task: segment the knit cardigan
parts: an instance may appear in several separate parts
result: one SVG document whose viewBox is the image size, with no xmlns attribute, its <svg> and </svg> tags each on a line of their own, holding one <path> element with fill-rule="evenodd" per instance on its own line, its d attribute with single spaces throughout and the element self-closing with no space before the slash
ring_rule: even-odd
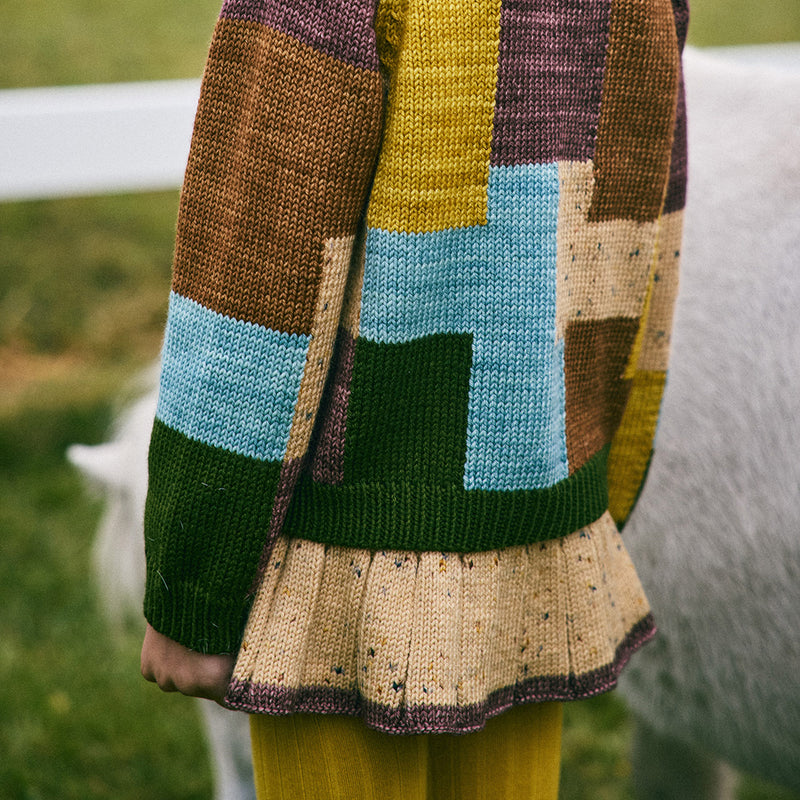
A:
<svg viewBox="0 0 800 800">
<path fill-rule="evenodd" d="M 688 11 L 685 0 L 225 0 L 210 49 L 181 200 L 157 414 L 152 437 L 145 535 L 147 558 L 146 617 L 157 629 L 194 650 L 235 653 L 272 544 L 279 535 L 359 548 L 471 553 L 563 537 L 611 511 L 619 525 L 629 516 L 647 470 L 665 378 L 684 198 L 685 139 L 680 62 Z"/>
</svg>

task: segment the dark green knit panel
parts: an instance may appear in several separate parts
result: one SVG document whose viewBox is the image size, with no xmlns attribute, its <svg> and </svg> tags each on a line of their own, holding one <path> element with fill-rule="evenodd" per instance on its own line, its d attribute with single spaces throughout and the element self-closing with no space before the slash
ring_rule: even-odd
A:
<svg viewBox="0 0 800 800">
<path fill-rule="evenodd" d="M 606 469 L 609 448 L 605 447 L 574 474 L 550 488 L 508 491 L 466 490 L 461 486 L 434 486 L 410 482 L 372 483 L 344 486 L 333 486 L 316 483 L 307 478 L 300 481 L 284 527 L 285 535 L 337 545 L 374 549 L 433 550 L 448 552 L 475 552 L 533 543 L 566 536 L 597 520 L 608 508 Z"/>
<path fill-rule="evenodd" d="M 151 441 L 149 491 L 145 514 L 145 545 L 147 556 L 147 581 L 144 607 L 147 620 L 162 633 L 192 649 L 204 652 L 235 652 L 238 648 L 252 599 L 250 592 L 267 535 L 280 469 L 280 462 L 261 462 L 192 440 L 156 420 Z"/>
<path fill-rule="evenodd" d="M 407 343 L 377 343 L 361 338 L 356 341 L 352 384 L 348 409 L 344 457 L 344 483 L 350 485 L 379 480 L 383 483 L 421 482 L 430 485 L 462 485 L 466 452 L 466 436 L 470 374 L 472 362 L 472 334 L 433 334 Z"/>
</svg>

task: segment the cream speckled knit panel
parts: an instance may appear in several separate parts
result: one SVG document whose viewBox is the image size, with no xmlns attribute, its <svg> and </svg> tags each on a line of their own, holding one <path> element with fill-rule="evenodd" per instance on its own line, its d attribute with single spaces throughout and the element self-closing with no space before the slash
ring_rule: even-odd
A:
<svg viewBox="0 0 800 800">
<path fill-rule="evenodd" d="M 468 730 L 483 726 L 485 719 L 517 701 L 584 698 L 612 687 L 630 651 L 652 634 L 649 607 L 621 539 L 609 515 L 561 540 L 474 554 L 358 550 L 282 538 L 277 542 L 247 628 L 228 699 L 231 706 L 272 713 L 307 711 L 360 714 L 374 727 L 397 732 Z"/>
</svg>

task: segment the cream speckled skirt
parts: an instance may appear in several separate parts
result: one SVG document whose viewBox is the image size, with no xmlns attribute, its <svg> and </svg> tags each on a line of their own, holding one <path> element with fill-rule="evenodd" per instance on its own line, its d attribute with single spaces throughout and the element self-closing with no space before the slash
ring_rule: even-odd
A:
<svg viewBox="0 0 800 800">
<path fill-rule="evenodd" d="M 594 523 L 562 539 L 494 551 L 465 554 L 382 551 L 342 548 L 296 539 L 278 538 L 253 607 L 227 698 L 229 706 L 254 713 L 314 712 L 359 715 L 373 728 L 396 733 L 467 732 L 481 728 L 487 719 L 518 703 L 585 698 L 612 688 L 629 656 L 653 635 L 655 628 L 641 585 L 612 518 L 607 514 Z"/>
</svg>

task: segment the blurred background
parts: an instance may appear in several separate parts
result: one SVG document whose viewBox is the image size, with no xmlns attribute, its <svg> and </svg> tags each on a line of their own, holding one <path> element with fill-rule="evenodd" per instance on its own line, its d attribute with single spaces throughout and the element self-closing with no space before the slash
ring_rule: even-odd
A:
<svg viewBox="0 0 800 800">
<path fill-rule="evenodd" d="M 210 798 L 211 780 L 195 705 L 175 696 L 163 696 L 138 676 L 138 629 L 122 637 L 112 634 L 101 616 L 90 570 L 90 547 L 101 509 L 63 455 L 68 443 L 102 441 L 134 375 L 157 357 L 165 316 L 178 193 L 166 192 L 0 203 L 0 586 L 0 798 L 165 798 Z M 1 2 L 3 24 L 0 28 L 0 89 L 200 77 L 220 0 L 167 3 L 162 0 L 80 0 Z M 565 800 L 633 800 L 627 751 L 631 729 L 624 706 L 613 694 L 568 707 L 561 797 Z M 691 44 L 705 46 L 800 40 L 800 1 L 788 0 L 692 0 Z M 741 786 L 739 800 L 778 800 L 792 796 L 750 779 Z"/>
</svg>

